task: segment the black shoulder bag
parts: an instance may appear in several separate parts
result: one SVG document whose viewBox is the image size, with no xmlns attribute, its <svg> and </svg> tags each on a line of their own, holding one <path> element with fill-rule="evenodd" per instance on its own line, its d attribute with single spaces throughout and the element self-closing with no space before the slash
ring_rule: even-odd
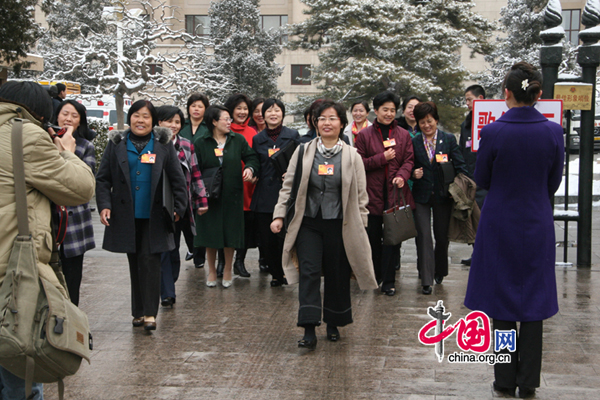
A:
<svg viewBox="0 0 600 400">
<path fill-rule="evenodd" d="M 298 152 L 298 161 L 296 167 L 293 181 L 292 188 L 290 195 L 286 203 L 286 212 L 283 223 L 283 227 L 279 235 L 284 237 L 287 232 L 289 225 L 294 217 L 295 213 L 295 205 L 299 187 L 302 175 L 303 158 L 304 150 L 304 146 L 300 145 Z"/>
</svg>

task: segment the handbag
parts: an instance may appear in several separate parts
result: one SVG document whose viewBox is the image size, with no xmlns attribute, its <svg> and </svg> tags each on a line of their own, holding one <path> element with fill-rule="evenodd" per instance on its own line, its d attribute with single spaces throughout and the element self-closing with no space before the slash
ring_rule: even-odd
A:
<svg viewBox="0 0 600 400">
<path fill-rule="evenodd" d="M 452 160 L 450 160 L 447 162 L 438 163 L 439 167 L 438 171 L 439 173 L 439 180 L 441 184 L 440 195 L 443 197 L 448 197 L 448 189 L 450 184 L 453 183 L 456 175 L 455 169 Z"/>
<path fill-rule="evenodd" d="M 410 205 L 406 204 L 405 198 L 402 190 L 400 190 L 403 205 L 401 206 L 397 204 L 398 196 L 398 188 L 394 186 L 394 195 L 395 199 L 393 207 L 383 212 L 383 223 L 384 227 L 383 234 L 383 245 L 397 245 L 406 240 L 417 236 L 417 231 L 415 225 L 412 209 L 411 210 Z"/>
<path fill-rule="evenodd" d="M 290 161 L 293 154 L 298 145 L 298 143 L 294 140 L 290 140 L 284 147 L 272 155 L 270 159 L 276 171 L 276 175 L 281 182 L 283 176 L 286 172 Z"/>
<path fill-rule="evenodd" d="M 31 396 L 32 382 L 46 383 L 57 382 L 59 399 L 63 400 L 64 392 L 63 378 L 76 373 L 83 358 L 89 362 L 92 346 L 92 339 L 86 314 L 69 300 L 65 283 L 59 268 L 51 264 L 64 291 L 59 290 L 55 285 L 39 276 L 37 264 L 38 259 L 36 245 L 30 233 L 27 210 L 26 185 L 24 175 L 22 132 L 22 120 L 15 118 L 12 130 L 12 147 L 18 233 L 12 248 L 5 277 L 0 288 L 0 365 L 15 375 L 25 380 L 26 397 Z"/>
<path fill-rule="evenodd" d="M 204 183 L 206 191 L 207 197 L 215 200 L 220 198 L 222 190 L 223 181 L 222 170 L 222 166 L 216 167 L 208 168 L 202 171 L 202 176 Z"/>
<path fill-rule="evenodd" d="M 293 219 L 295 215 L 295 205 L 298 191 L 302 174 L 302 162 L 304 151 L 304 146 L 300 144 L 298 152 L 298 159 L 294 175 L 291 193 L 286 203 L 286 213 L 284 217 L 282 230 L 280 231 L 278 235 L 284 237 L 288 230 L 289 225 Z"/>
<path fill-rule="evenodd" d="M 162 208 L 164 216 L 165 224 L 169 233 L 175 233 L 175 222 L 174 211 L 175 207 L 174 204 L 174 200 L 171 183 L 164 169 L 163 172 L 163 184 L 162 191 L 163 199 Z"/>
</svg>

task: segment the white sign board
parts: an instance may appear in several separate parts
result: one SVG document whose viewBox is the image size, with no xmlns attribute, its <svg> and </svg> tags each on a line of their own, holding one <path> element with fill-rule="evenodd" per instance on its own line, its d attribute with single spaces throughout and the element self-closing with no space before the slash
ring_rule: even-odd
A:
<svg viewBox="0 0 600 400">
<path fill-rule="evenodd" d="M 504 100 L 474 100 L 473 104 L 472 123 L 472 144 L 471 148 L 472 152 L 476 152 L 479 148 L 480 134 L 482 128 L 488 124 L 494 122 L 502 116 L 508 109 Z M 549 120 L 557 123 L 562 126 L 563 104 L 562 100 L 539 100 L 534 107 Z"/>
</svg>

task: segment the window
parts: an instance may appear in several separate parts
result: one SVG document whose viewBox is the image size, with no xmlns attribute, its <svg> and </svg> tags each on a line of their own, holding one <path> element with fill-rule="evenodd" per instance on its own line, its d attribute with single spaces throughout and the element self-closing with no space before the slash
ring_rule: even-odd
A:
<svg viewBox="0 0 600 400">
<path fill-rule="evenodd" d="M 569 10 L 562 10 L 562 16 L 563 20 L 562 25 L 565 31 L 565 38 L 570 41 L 572 45 L 577 46 L 579 43 L 578 34 L 580 30 L 581 9 L 571 9 Z"/>
<path fill-rule="evenodd" d="M 158 63 L 160 64 L 147 64 L 148 72 L 151 75 L 161 74 L 163 73 L 163 69 L 162 64 Z"/>
<path fill-rule="evenodd" d="M 291 65 L 291 85 L 311 85 L 310 76 L 311 78 L 310 68 L 312 67 L 309 65 Z"/>
<path fill-rule="evenodd" d="M 210 20 L 209 16 L 205 15 L 185 15 L 185 25 L 186 33 L 196 36 L 210 36 Z"/>
<path fill-rule="evenodd" d="M 284 26 L 288 23 L 288 15 L 261 15 L 260 19 L 261 29 L 267 31 L 272 28 L 277 29 Z M 281 39 L 281 43 L 287 43 L 288 39 L 288 35 L 283 35 Z"/>
</svg>

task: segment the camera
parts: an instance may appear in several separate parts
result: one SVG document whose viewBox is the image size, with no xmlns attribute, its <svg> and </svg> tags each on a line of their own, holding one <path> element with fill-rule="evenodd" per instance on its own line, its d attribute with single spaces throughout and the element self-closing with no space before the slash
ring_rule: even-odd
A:
<svg viewBox="0 0 600 400">
<path fill-rule="evenodd" d="M 48 123 L 44 125 L 44 128 L 48 131 L 49 127 L 53 129 L 55 133 L 52 137 L 53 138 L 57 137 L 62 138 L 62 136 L 66 133 L 66 129 L 68 128 L 61 128 L 60 126 L 49 123 Z"/>
</svg>

